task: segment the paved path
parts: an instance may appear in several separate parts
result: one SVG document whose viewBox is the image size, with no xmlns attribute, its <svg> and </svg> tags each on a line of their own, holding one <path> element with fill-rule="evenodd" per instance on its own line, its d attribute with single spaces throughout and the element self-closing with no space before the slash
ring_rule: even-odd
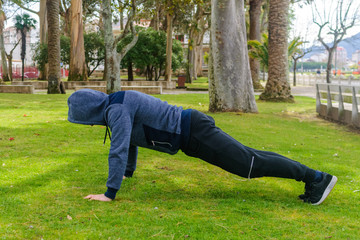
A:
<svg viewBox="0 0 360 240">
<path fill-rule="evenodd" d="M 291 88 L 292 94 L 292 95 L 297 96 L 305 96 L 309 97 L 316 98 L 316 87 L 314 86 L 296 86 Z"/>
<path fill-rule="evenodd" d="M 305 96 L 315 98 L 316 96 L 316 91 L 315 86 L 297 86 L 291 88 L 292 94 L 292 95 L 297 96 Z M 171 90 L 163 90 L 163 94 L 178 94 L 195 93 L 199 93 L 208 94 L 208 91 L 188 91 L 184 89 L 175 89 Z M 255 93 L 255 95 L 259 95 L 261 93 Z"/>
</svg>

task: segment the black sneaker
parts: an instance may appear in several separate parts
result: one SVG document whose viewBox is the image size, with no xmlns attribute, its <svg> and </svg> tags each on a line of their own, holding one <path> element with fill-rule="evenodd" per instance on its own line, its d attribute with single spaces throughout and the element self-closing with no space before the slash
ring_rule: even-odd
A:
<svg viewBox="0 0 360 240">
<path fill-rule="evenodd" d="M 310 203 L 313 205 L 318 205 L 322 203 L 330 193 L 331 191 L 334 187 L 337 181 L 337 177 L 323 172 L 322 174 L 323 176 L 322 180 L 319 182 L 315 182 L 315 181 L 305 185 L 305 193 L 300 195 L 299 194 L 299 198 L 305 202 Z"/>
</svg>

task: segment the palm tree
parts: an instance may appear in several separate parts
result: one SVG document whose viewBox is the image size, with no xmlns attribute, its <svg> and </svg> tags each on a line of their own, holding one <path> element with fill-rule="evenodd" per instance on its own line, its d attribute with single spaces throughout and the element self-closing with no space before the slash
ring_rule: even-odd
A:
<svg viewBox="0 0 360 240">
<path fill-rule="evenodd" d="M 262 42 L 260 42 L 256 40 L 249 40 L 248 42 L 248 46 L 252 48 L 249 51 L 249 57 L 252 59 L 257 59 L 260 63 L 263 69 L 263 73 L 264 73 L 268 70 L 269 62 L 269 58 L 268 39 L 268 35 L 264 33 L 263 35 L 262 33 Z M 299 48 L 304 42 L 300 40 L 300 37 L 295 37 L 288 45 L 288 60 L 290 61 L 292 56 L 293 57 L 295 54 L 299 54 L 303 51 Z"/>
<path fill-rule="evenodd" d="M 38 22 L 35 19 L 31 18 L 29 14 L 24 13 L 23 15 L 16 15 L 15 18 L 15 27 L 18 33 L 20 31 L 22 43 L 21 48 L 22 72 L 22 81 L 24 81 L 24 63 L 26 52 L 26 36 L 29 31 L 33 28 L 35 28 L 35 24 Z"/>
<path fill-rule="evenodd" d="M 49 65 L 48 76 L 48 94 L 66 93 L 60 80 L 60 34 L 59 11 L 59 4 L 60 4 L 59 0 L 47 0 L 46 4 L 47 8 L 48 35 L 48 61 Z"/>
<path fill-rule="evenodd" d="M 249 55 L 251 59 L 257 59 L 259 62 L 263 70 L 263 73 L 264 75 L 268 68 L 268 56 L 269 58 L 268 51 L 268 35 L 264 33 L 263 35 L 262 33 L 262 42 L 260 42 L 256 40 L 249 40 L 248 42 L 248 46 L 252 47 L 251 48 L 249 51 Z M 264 82 L 265 81 L 265 77 L 263 77 Z"/>
<path fill-rule="evenodd" d="M 290 84 L 288 82 L 288 33 L 289 0 L 269 0 L 269 15 L 268 19 L 269 23 L 268 27 L 269 37 L 269 54 L 268 79 L 265 87 L 265 91 L 260 95 L 259 99 L 273 101 L 285 101 L 294 102 L 293 97 L 291 94 Z"/>
<path fill-rule="evenodd" d="M 303 43 L 304 45 L 304 41 L 301 40 L 300 37 L 296 37 L 289 43 L 288 48 L 288 53 L 289 59 L 296 54 L 298 54 L 302 52 L 303 51 L 299 48 Z"/>
</svg>

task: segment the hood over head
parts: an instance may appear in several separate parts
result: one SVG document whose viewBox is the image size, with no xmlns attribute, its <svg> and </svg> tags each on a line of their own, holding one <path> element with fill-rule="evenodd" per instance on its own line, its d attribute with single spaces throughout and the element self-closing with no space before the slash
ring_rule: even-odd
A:
<svg viewBox="0 0 360 240">
<path fill-rule="evenodd" d="M 68 99 L 68 105 L 69 109 L 68 114 L 68 121 L 75 123 L 89 125 L 106 125 L 105 116 L 105 110 L 108 104 L 108 95 L 102 92 L 89 89 L 82 89 L 73 93 Z"/>
</svg>

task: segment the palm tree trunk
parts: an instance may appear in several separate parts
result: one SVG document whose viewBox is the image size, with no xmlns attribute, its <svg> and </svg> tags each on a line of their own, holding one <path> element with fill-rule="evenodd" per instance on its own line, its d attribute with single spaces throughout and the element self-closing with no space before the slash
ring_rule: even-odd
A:
<svg viewBox="0 0 360 240">
<path fill-rule="evenodd" d="M 24 29 L 21 32 L 21 37 L 22 41 L 21 52 L 22 70 L 22 81 L 24 81 L 24 66 L 25 62 L 26 46 L 26 33 Z"/>
<path fill-rule="evenodd" d="M 294 102 L 293 98 L 288 80 L 288 45 L 287 41 L 288 33 L 288 22 L 289 0 L 270 0 L 269 17 L 269 53 L 268 80 L 264 92 L 260 95 L 260 99 L 271 101 L 283 101 Z"/>
<path fill-rule="evenodd" d="M 48 23 L 48 60 L 49 64 L 48 85 L 48 94 L 55 94 L 60 93 L 60 36 L 59 13 L 59 0 L 47 0 L 47 7 L 48 13 L 47 17 Z"/>
<path fill-rule="evenodd" d="M 22 63 L 22 81 L 24 81 L 24 67 L 25 63 L 24 62 L 24 58 L 21 59 Z"/>
</svg>

